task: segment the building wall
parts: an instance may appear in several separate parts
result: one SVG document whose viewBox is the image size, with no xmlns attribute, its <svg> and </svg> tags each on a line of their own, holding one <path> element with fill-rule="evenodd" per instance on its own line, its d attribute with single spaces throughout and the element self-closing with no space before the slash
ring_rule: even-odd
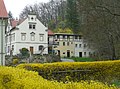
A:
<svg viewBox="0 0 120 89">
<path fill-rule="evenodd" d="M 74 56 L 74 43 L 70 41 L 61 41 L 56 41 L 59 42 L 59 46 L 58 44 L 57 48 L 55 48 L 55 50 L 59 50 L 60 52 L 60 56 L 63 57 L 68 57 L 69 54 L 70 56 L 70 57 Z M 64 46 L 63 47 L 63 42 L 66 44 Z M 69 53 L 68 55 L 67 53 L 68 51 Z M 69 45 L 66 45 L 68 44 L 69 42 Z"/>
<path fill-rule="evenodd" d="M 0 20 L 0 65 L 5 65 L 5 26 L 6 28 L 5 23 L 7 22 L 1 20 L 3 19 L 0 19 Z"/>
<path fill-rule="evenodd" d="M 46 54 L 48 54 L 48 37 L 47 28 L 37 19 L 35 15 L 29 15 L 27 19 L 24 20 L 21 24 L 16 27 L 17 28 L 13 30 L 12 29 L 11 34 L 15 34 L 15 40 L 12 40 L 11 43 L 11 49 L 13 44 L 14 46 L 13 56 L 14 55 L 15 55 L 21 52 L 19 50 L 22 48 L 27 48 L 29 51 L 31 46 L 32 48 L 33 46 L 33 53 L 35 54 L 39 54 L 40 52 L 38 49 L 39 46 L 42 45 L 46 48 L 45 49 L 43 53 Z M 34 24 L 35 26 L 36 24 L 35 29 L 31 29 L 29 28 L 29 24 Z M 31 41 L 31 34 L 34 34 L 35 36 L 35 40 L 33 41 Z M 43 38 L 45 40 L 41 41 L 40 40 L 40 34 L 44 35 Z M 26 34 L 25 39 L 26 40 L 22 40 L 22 34 Z M 10 40 L 7 44 L 7 46 L 10 46 Z M 34 19 L 31 19 L 32 18 Z"/>
<path fill-rule="evenodd" d="M 56 33 L 55 35 L 55 39 L 57 39 L 57 42 L 60 44 L 56 46 L 58 47 L 53 49 L 57 52 L 58 56 L 60 51 L 60 56 L 63 57 L 67 57 L 67 55 L 68 49 L 70 53 L 70 57 L 74 56 L 77 57 L 89 57 L 92 52 L 92 50 L 86 45 L 88 44 L 84 42 L 83 38 L 79 35 L 72 34 L 68 34 L 64 33 L 66 34 Z M 63 46 L 63 42 L 65 42 L 65 46 Z M 69 42 L 69 45 L 66 44 Z M 69 38 L 66 37 L 69 36 Z M 63 37 L 64 34 L 64 39 Z M 58 36 L 59 34 L 59 38 Z M 58 51 L 59 49 L 59 53 Z"/>
<path fill-rule="evenodd" d="M 76 57 L 80 57 L 80 51 L 82 54 L 81 56 L 84 57 L 89 57 L 92 52 L 92 50 L 86 45 L 88 44 L 82 41 L 84 40 L 79 41 L 81 42 L 75 42 L 75 55 Z M 76 45 L 77 43 L 77 47 Z"/>
</svg>

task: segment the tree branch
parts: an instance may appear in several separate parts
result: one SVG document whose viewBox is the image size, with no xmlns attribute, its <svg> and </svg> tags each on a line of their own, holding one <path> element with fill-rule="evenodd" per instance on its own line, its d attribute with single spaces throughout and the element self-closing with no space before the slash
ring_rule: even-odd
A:
<svg viewBox="0 0 120 89">
<path fill-rule="evenodd" d="M 113 13 L 110 11 L 111 10 L 106 7 L 101 6 L 97 6 L 97 7 L 105 9 L 106 11 L 112 15 L 116 16 L 120 16 L 120 14 Z"/>
</svg>

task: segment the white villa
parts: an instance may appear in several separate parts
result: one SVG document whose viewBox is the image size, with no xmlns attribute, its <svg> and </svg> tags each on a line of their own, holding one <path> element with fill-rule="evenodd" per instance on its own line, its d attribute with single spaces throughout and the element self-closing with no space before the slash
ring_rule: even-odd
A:
<svg viewBox="0 0 120 89">
<path fill-rule="evenodd" d="M 43 54 L 48 54 L 48 31 L 47 27 L 44 26 L 37 18 L 35 14 L 32 14 L 28 15 L 28 17 L 22 20 L 10 20 L 9 23 L 6 34 L 6 54 L 9 55 L 10 55 L 11 51 L 13 55 L 16 55 L 20 53 L 20 49 L 25 48 L 27 48 L 31 53 L 32 54 L 39 54 L 41 51 L 41 47 L 44 47 L 45 48 Z"/>
</svg>

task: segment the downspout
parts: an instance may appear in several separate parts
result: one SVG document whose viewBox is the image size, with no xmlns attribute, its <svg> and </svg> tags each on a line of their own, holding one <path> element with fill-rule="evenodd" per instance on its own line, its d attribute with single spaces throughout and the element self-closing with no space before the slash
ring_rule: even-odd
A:
<svg viewBox="0 0 120 89">
<path fill-rule="evenodd" d="M 3 50 L 3 19 L 2 17 L 1 28 L 1 65 L 3 65 L 3 53 L 4 55 Z"/>
</svg>

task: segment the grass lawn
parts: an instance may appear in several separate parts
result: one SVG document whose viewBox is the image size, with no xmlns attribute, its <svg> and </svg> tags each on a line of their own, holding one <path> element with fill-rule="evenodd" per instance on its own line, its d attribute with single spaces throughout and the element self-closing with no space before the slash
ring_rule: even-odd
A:
<svg viewBox="0 0 120 89">
<path fill-rule="evenodd" d="M 69 59 L 72 59 L 76 62 L 90 62 L 95 61 L 95 59 L 89 58 L 76 57 L 72 57 Z"/>
</svg>

